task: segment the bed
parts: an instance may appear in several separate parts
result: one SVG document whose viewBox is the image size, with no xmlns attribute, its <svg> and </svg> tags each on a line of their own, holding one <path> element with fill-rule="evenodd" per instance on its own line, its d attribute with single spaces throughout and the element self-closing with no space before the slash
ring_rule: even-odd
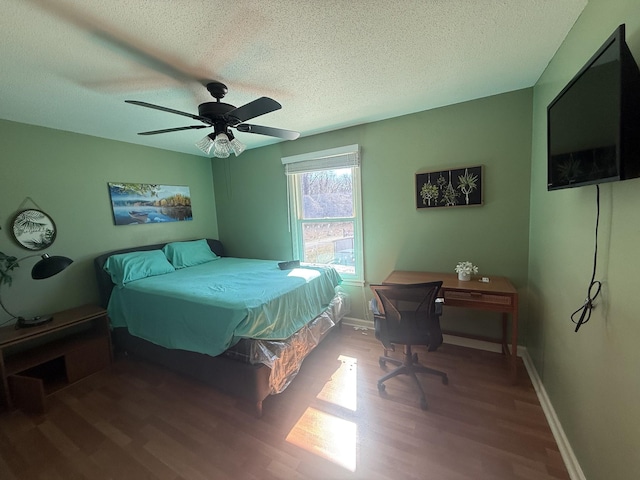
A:
<svg viewBox="0 0 640 480">
<path fill-rule="evenodd" d="M 331 266 L 307 266 L 281 270 L 276 261 L 227 257 L 221 242 L 214 239 L 200 239 L 191 241 L 157 244 L 117 250 L 102 254 L 94 259 L 101 304 L 108 310 L 112 328 L 112 337 L 116 348 L 207 383 L 224 392 L 252 404 L 258 417 L 262 415 L 262 401 L 270 395 L 281 393 L 295 377 L 304 359 L 341 320 L 349 311 L 349 299 L 340 288 L 341 278 Z"/>
</svg>

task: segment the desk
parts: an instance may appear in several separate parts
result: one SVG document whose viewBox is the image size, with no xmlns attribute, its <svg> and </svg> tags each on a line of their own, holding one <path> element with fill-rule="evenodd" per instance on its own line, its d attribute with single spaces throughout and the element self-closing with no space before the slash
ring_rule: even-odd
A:
<svg viewBox="0 0 640 480">
<path fill-rule="evenodd" d="M 490 282 L 480 282 L 476 276 L 469 281 L 459 281 L 457 274 L 408 271 L 394 271 L 382 282 L 390 284 L 403 284 L 422 283 L 434 281 L 443 281 L 441 295 L 445 300 L 444 305 L 449 306 L 493 311 L 502 313 L 502 338 L 500 342 L 502 346 L 502 352 L 507 357 L 509 364 L 511 379 L 515 383 L 517 379 L 517 344 L 518 322 L 518 292 L 506 277 L 490 277 Z M 508 341 L 507 324 L 510 313 L 511 319 L 511 351 L 509 350 Z M 483 337 L 482 340 L 495 341 Z M 481 338 L 467 335 L 472 338 Z"/>
</svg>

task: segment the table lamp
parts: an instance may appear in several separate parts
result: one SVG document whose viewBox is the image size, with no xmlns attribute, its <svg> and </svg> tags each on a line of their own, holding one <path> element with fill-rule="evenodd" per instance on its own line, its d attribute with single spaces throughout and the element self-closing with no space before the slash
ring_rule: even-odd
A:
<svg viewBox="0 0 640 480">
<path fill-rule="evenodd" d="M 27 259 L 40 256 L 41 260 L 34 265 L 31 271 L 31 277 L 37 280 L 49 278 L 59 273 L 74 262 L 70 258 L 62 256 L 51 256 L 47 253 L 40 255 L 31 255 L 15 260 L 7 265 L 4 269 L 4 274 L 0 286 L 4 283 L 11 283 L 11 278 L 7 272 L 20 265 L 18 263 Z M 16 324 L 16 328 L 34 327 L 50 322 L 53 316 L 37 316 L 30 319 L 14 315 L 8 311 L 2 301 L 0 293 L 0 306 L 8 315 L 17 320 Z"/>
</svg>

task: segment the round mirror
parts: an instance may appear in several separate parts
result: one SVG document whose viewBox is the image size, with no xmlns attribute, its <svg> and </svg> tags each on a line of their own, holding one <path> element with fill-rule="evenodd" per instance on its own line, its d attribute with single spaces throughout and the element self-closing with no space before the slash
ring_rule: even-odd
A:
<svg viewBox="0 0 640 480">
<path fill-rule="evenodd" d="M 17 242 L 23 247 L 30 250 L 42 250 L 48 247 L 54 242 L 56 235 L 56 229 L 55 224 L 51 218 L 45 213 L 39 210 L 33 209 L 27 209 L 18 213 L 13 220 L 12 225 L 12 233 Z"/>
</svg>

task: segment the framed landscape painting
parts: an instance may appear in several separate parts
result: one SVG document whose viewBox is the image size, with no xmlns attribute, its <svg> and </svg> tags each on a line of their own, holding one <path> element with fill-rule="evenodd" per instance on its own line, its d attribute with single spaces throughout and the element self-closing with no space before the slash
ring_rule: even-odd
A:
<svg viewBox="0 0 640 480">
<path fill-rule="evenodd" d="M 446 207 L 469 206 L 478 206 L 483 204 L 483 191 L 482 184 L 483 170 L 482 166 L 471 167 L 422 173 L 416 174 L 416 205 L 418 209 Z"/>
<path fill-rule="evenodd" d="M 108 183 L 114 221 L 115 225 L 133 225 L 187 221 L 192 221 L 190 190 L 188 186 L 178 186 L 151 184 L 129 183 Z"/>
</svg>

